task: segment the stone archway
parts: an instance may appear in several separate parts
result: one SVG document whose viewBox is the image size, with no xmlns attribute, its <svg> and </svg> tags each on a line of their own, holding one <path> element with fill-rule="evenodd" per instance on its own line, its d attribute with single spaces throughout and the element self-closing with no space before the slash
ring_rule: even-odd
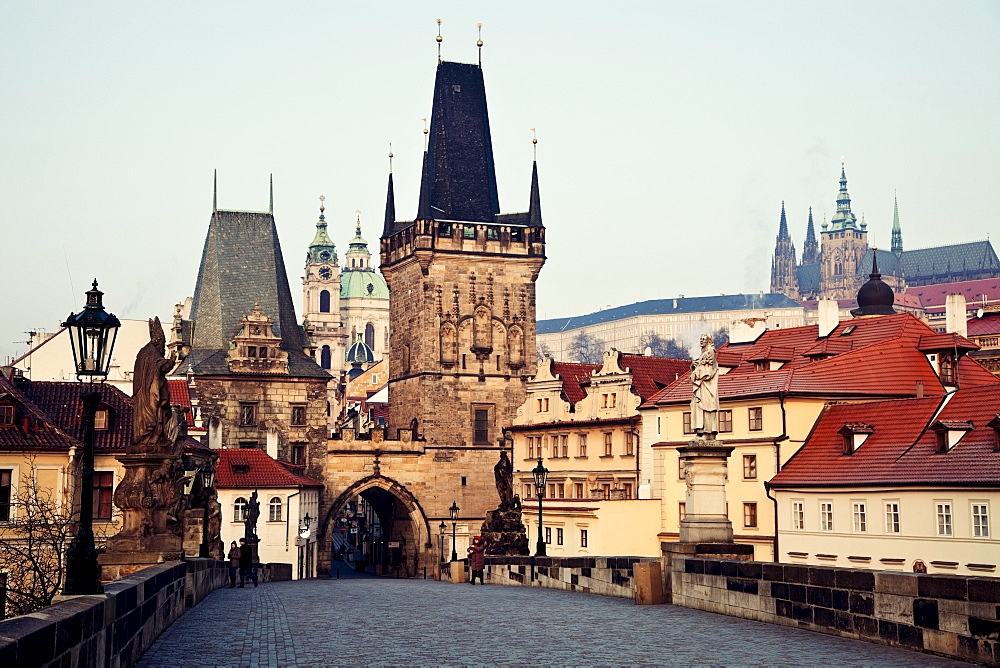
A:
<svg viewBox="0 0 1000 668">
<path fill-rule="evenodd" d="M 433 561 L 430 527 L 426 514 L 418 501 L 403 485 L 392 479 L 379 475 L 372 475 L 357 481 L 338 495 L 328 508 L 320 524 L 319 537 L 321 566 L 329 570 L 333 557 L 334 547 L 340 527 L 342 511 L 353 506 L 359 497 L 364 500 L 370 516 L 357 518 L 359 532 L 351 539 L 366 558 L 381 566 L 382 572 L 397 572 L 404 576 L 416 576 Z"/>
</svg>

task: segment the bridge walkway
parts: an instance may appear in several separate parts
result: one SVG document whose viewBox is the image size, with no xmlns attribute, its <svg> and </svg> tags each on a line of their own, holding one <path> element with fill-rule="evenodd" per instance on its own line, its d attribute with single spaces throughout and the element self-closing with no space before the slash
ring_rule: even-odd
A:
<svg viewBox="0 0 1000 668">
<path fill-rule="evenodd" d="M 309 580 L 263 584 L 258 588 L 217 590 L 165 631 L 138 664 L 145 668 L 188 666 L 423 665 L 521 664 L 538 665 L 689 665 L 880 666 L 957 665 L 954 661 L 874 644 L 668 605 L 636 606 L 631 600 L 546 589 L 491 585 L 454 584 L 430 580 L 383 578 L 352 574 L 340 580 Z"/>
</svg>

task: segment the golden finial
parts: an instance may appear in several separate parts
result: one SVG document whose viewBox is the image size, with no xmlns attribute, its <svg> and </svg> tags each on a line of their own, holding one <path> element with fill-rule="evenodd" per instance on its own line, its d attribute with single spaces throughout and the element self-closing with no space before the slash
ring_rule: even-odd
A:
<svg viewBox="0 0 1000 668">
<path fill-rule="evenodd" d="M 326 199 L 324 195 L 319 195 L 319 199 L 321 203 L 319 208 L 320 210 L 321 216 L 322 216 L 325 210 L 325 204 L 324 206 L 325 199 Z"/>
<path fill-rule="evenodd" d="M 530 130 L 533 134 L 532 145 L 533 143 L 533 159 L 537 159 L 537 144 L 538 142 L 537 137 L 537 133 L 535 128 L 531 128 Z"/>
<path fill-rule="evenodd" d="M 435 39 L 437 43 L 438 47 L 438 59 L 441 63 L 441 45 L 443 38 L 441 34 L 441 29 L 442 21 L 439 17 L 436 21 L 438 28 L 438 33 Z"/>
<path fill-rule="evenodd" d="M 428 137 L 429 131 L 427 125 L 427 118 L 421 118 L 424 124 L 423 133 L 425 138 L 424 147 L 425 153 L 428 148 Z"/>
<path fill-rule="evenodd" d="M 356 225 L 356 229 L 360 235 L 360 217 L 361 211 L 359 208 L 355 211 L 357 219 Z"/>
<path fill-rule="evenodd" d="M 482 23 L 477 23 L 478 37 L 477 41 L 477 45 L 479 57 L 479 62 L 480 68 L 482 63 L 481 56 L 481 51 L 483 44 L 481 37 L 481 33 L 483 25 Z"/>
<path fill-rule="evenodd" d="M 391 141 L 389 144 L 389 154 L 388 152 L 389 163 L 390 173 L 392 173 L 392 163 L 393 155 Z"/>
</svg>

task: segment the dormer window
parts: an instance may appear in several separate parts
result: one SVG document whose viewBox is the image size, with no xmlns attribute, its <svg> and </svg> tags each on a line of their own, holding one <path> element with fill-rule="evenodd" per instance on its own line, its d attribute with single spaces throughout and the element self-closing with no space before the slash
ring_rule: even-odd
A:
<svg viewBox="0 0 1000 668">
<path fill-rule="evenodd" d="M 15 424 L 15 407 L 12 405 L 0 405 L 0 426 L 10 426 Z"/>
<path fill-rule="evenodd" d="M 846 325 L 841 332 L 839 336 L 847 336 L 851 334 L 855 330 L 857 326 L 855 325 Z"/>
<path fill-rule="evenodd" d="M 95 430 L 105 430 L 109 429 L 110 415 L 110 411 L 106 408 L 96 410 L 95 415 L 95 419 L 94 426 Z"/>
<path fill-rule="evenodd" d="M 993 432 L 993 449 L 996 451 L 1000 451 L 1000 414 L 997 414 L 991 421 L 987 423 L 987 426 L 991 428 Z"/>
<path fill-rule="evenodd" d="M 940 358 L 939 374 L 941 382 L 946 385 L 957 385 L 957 367 L 955 354 L 943 354 Z"/>
<path fill-rule="evenodd" d="M 874 431 L 873 427 L 865 423 L 847 423 L 837 432 L 841 435 L 843 444 L 843 454 L 850 455 L 857 451 L 861 446 Z"/>
<path fill-rule="evenodd" d="M 754 371 L 767 371 L 769 366 L 767 361 L 754 361 Z"/>
<path fill-rule="evenodd" d="M 943 421 L 936 422 L 930 429 L 935 432 L 936 440 L 936 450 L 939 452 L 946 452 L 955 447 L 966 434 L 974 429 L 973 421 Z"/>
</svg>

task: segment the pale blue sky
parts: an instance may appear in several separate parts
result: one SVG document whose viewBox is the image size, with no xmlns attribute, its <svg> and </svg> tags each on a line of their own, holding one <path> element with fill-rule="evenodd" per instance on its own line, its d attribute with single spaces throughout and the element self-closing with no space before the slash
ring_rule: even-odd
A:
<svg viewBox="0 0 1000 668">
<path fill-rule="evenodd" d="M 808 205 L 813 205 L 817 224 L 834 210 L 842 154 L 857 216 L 864 213 L 877 245 L 889 245 L 893 194 L 897 190 L 906 248 L 983 239 L 996 226 L 995 193 L 1000 177 L 1000 2 L 935 2 L 479 2 L 14 2 L 5 3 L 0 31 L 0 226 L 4 233 L 0 275 L 7 295 L 0 324 L 0 356 L 24 353 L 25 330 L 54 330 L 69 311 L 80 309 L 90 278 L 99 277 L 108 309 L 125 318 L 169 317 L 174 303 L 192 294 L 211 209 L 212 169 L 219 169 L 219 208 L 266 209 L 268 174 L 274 173 L 275 212 L 294 296 L 299 299 L 304 250 L 313 236 L 319 194 L 325 194 L 331 235 L 342 252 L 353 233 L 355 208 L 374 253 L 382 226 L 389 141 L 393 143 L 398 218 L 416 214 L 423 118 L 429 114 L 436 56 L 434 19 L 443 18 L 444 59 L 474 62 L 477 21 L 483 23 L 484 63 L 502 212 L 527 209 L 532 127 L 538 128 L 539 168 L 549 258 L 538 280 L 538 318 L 578 315 L 643 299 L 766 290 L 781 201 L 785 200 L 793 237 L 800 252 Z"/>
</svg>

